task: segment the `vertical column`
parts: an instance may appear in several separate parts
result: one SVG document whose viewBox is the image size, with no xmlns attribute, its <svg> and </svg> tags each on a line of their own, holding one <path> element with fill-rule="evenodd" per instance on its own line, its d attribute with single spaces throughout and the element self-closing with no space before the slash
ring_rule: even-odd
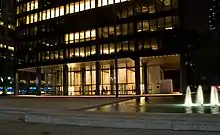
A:
<svg viewBox="0 0 220 135">
<path fill-rule="evenodd" d="M 46 83 L 45 91 L 48 91 L 48 73 L 47 71 L 44 75 L 45 79 L 45 85 Z"/>
<path fill-rule="evenodd" d="M 160 65 L 151 65 L 153 66 L 148 66 L 148 74 L 149 78 L 150 90 L 148 90 L 152 93 L 161 93 L 160 89 L 159 85 L 160 87 L 160 82 L 162 78 L 160 77 L 162 77 L 161 74 L 161 70 L 162 70 Z"/>
<path fill-rule="evenodd" d="M 116 92 L 116 96 L 117 98 L 119 94 L 119 90 L 118 79 L 118 63 L 117 54 L 115 57 L 115 82 Z"/>
<path fill-rule="evenodd" d="M 15 74 L 14 83 L 14 95 L 18 95 L 19 93 L 19 76 L 18 71 L 15 70 Z"/>
<path fill-rule="evenodd" d="M 41 69 L 42 68 L 38 67 L 36 69 L 36 95 L 41 95 Z"/>
<path fill-rule="evenodd" d="M 28 88 L 27 89 L 27 93 L 31 92 L 30 91 L 30 79 L 31 81 L 30 76 L 30 72 L 27 72 L 27 84 Z"/>
<path fill-rule="evenodd" d="M 140 92 L 140 59 L 141 58 L 137 57 L 135 59 L 135 82 L 136 94 L 138 95 L 142 94 Z"/>
<path fill-rule="evenodd" d="M 147 63 L 143 63 L 143 78 L 144 86 L 144 90 L 145 94 L 148 94 L 148 81 L 147 68 Z"/>
<path fill-rule="evenodd" d="M 81 75 L 81 80 L 82 88 L 81 86 L 82 95 L 85 95 L 85 91 L 86 81 L 86 68 L 84 67 L 82 67 L 82 75 L 81 73 L 82 77 Z"/>
<path fill-rule="evenodd" d="M 184 54 L 180 54 L 180 92 L 185 93 L 186 92 L 187 82 L 187 77 L 185 65 L 185 58 Z"/>
<path fill-rule="evenodd" d="M 114 81 L 115 80 L 114 73 L 114 65 L 111 64 L 110 67 L 110 85 L 111 95 L 114 95 L 114 84 L 115 86 Z"/>
<path fill-rule="evenodd" d="M 68 67 L 65 63 L 63 66 L 63 95 L 66 96 L 68 95 Z"/>
<path fill-rule="evenodd" d="M 100 91 L 101 77 L 101 67 L 100 62 L 96 62 L 96 90 L 95 95 L 100 95 Z"/>
</svg>

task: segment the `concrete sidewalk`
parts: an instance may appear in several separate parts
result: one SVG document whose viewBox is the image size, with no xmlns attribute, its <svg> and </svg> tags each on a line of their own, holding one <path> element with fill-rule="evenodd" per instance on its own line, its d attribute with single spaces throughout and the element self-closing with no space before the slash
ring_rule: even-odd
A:
<svg viewBox="0 0 220 135">
<path fill-rule="evenodd" d="M 80 127 L 69 126 L 57 125 L 37 124 L 30 123 L 16 122 L 4 121 L 0 121 L 0 134 L 3 135 L 164 135 L 192 135 L 219 135 L 219 132 L 203 132 L 183 131 L 177 131 L 159 130 L 155 131 L 147 130 L 143 130 L 123 129 L 103 128 Z"/>
</svg>

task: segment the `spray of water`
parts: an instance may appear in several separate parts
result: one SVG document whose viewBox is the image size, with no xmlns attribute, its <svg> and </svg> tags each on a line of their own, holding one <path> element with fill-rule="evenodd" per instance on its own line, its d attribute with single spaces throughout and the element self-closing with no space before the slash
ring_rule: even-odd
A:
<svg viewBox="0 0 220 135">
<path fill-rule="evenodd" d="M 192 103 L 191 90 L 189 86 L 187 86 L 185 98 L 185 104 L 184 102 L 185 106 L 190 107 L 193 105 Z"/>
<path fill-rule="evenodd" d="M 203 105 L 204 103 L 204 99 L 202 86 L 200 85 L 199 85 L 197 90 L 196 97 L 196 104 L 199 105 Z"/>
<path fill-rule="evenodd" d="M 210 103 L 212 106 L 216 106 L 219 105 L 219 100 L 218 91 L 216 87 L 214 86 L 212 86 L 211 89 L 210 99 Z"/>
</svg>

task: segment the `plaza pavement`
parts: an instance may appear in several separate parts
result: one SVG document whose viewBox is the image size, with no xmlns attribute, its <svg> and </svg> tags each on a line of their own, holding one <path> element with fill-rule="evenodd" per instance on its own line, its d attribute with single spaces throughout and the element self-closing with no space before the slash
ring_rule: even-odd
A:
<svg viewBox="0 0 220 135">
<path fill-rule="evenodd" d="M 23 96 L 19 96 L 17 97 L 0 97 L 0 109 L 7 109 L 5 108 L 11 109 L 15 109 L 22 110 L 20 109 L 33 110 L 48 110 L 53 111 L 51 110 L 58 111 L 72 111 L 77 110 L 90 108 L 106 105 L 123 101 L 128 100 L 133 98 L 135 98 L 131 96 L 125 97 L 127 96 L 118 98 L 107 96 L 103 96 L 99 97 L 95 96 L 91 97 L 68 97 L 58 96 L 54 97 L 50 96 L 46 97 L 42 96 L 37 97 L 27 96 L 21 97 Z"/>
<path fill-rule="evenodd" d="M 40 123 L 42 124 L 37 124 L 36 129 L 41 129 L 40 125 L 51 124 L 47 127 L 53 126 L 58 129 L 59 126 L 64 127 L 82 126 L 86 127 L 90 127 L 91 131 L 96 131 L 97 127 L 110 128 L 118 128 L 118 130 L 122 128 L 127 129 L 133 129 L 135 135 L 135 132 L 141 130 L 164 130 L 193 131 L 204 131 L 200 133 L 204 133 L 206 131 L 216 131 L 220 132 L 220 115 L 199 115 L 177 114 L 166 114 L 132 113 L 118 113 L 114 112 L 110 113 L 96 112 L 84 112 L 83 109 L 87 109 L 92 107 L 96 107 L 123 101 L 128 100 L 135 97 L 124 97 L 118 98 L 102 96 L 103 97 L 36 97 L 4 97 L 0 98 L 0 121 L 12 121 L 8 123 L 9 128 L 12 122 L 22 125 L 30 124 L 31 125 L 36 125 L 33 123 Z M 4 132 L 4 128 L 0 127 L 0 131 Z M 147 134 L 153 133 L 157 131 L 152 131 Z M 62 126 L 59 124 L 66 125 L 70 126 Z M 171 131 L 166 131 L 168 134 Z M 3 125 L 8 125 L 6 124 L 0 124 Z M 33 135 L 35 134 L 29 133 Z"/>
<path fill-rule="evenodd" d="M 40 124 L 30 123 L 18 122 L 4 121 L 0 121 L 0 135 L 219 135 L 219 132 L 203 132 L 183 131 L 179 131 L 159 130 L 147 130 L 121 129 L 105 128 L 85 127 L 66 126 L 64 125 L 54 125 Z"/>
</svg>

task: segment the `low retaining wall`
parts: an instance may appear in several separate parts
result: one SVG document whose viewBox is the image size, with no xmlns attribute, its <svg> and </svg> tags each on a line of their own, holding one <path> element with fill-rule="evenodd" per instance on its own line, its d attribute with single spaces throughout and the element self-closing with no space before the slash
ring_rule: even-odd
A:
<svg viewBox="0 0 220 135">
<path fill-rule="evenodd" d="M 49 115 L 45 114 L 41 114 L 29 113 L 25 115 L 25 121 L 28 122 L 40 123 L 51 124 L 72 125 L 77 126 L 102 127 L 117 128 L 142 129 L 149 130 L 167 130 L 202 131 L 220 131 L 220 115 L 197 115 L 175 114 L 132 114 L 122 113 L 118 114 L 114 113 L 97 113 L 93 112 L 91 113 L 79 112 L 72 114 L 74 113 L 52 114 Z"/>
</svg>

